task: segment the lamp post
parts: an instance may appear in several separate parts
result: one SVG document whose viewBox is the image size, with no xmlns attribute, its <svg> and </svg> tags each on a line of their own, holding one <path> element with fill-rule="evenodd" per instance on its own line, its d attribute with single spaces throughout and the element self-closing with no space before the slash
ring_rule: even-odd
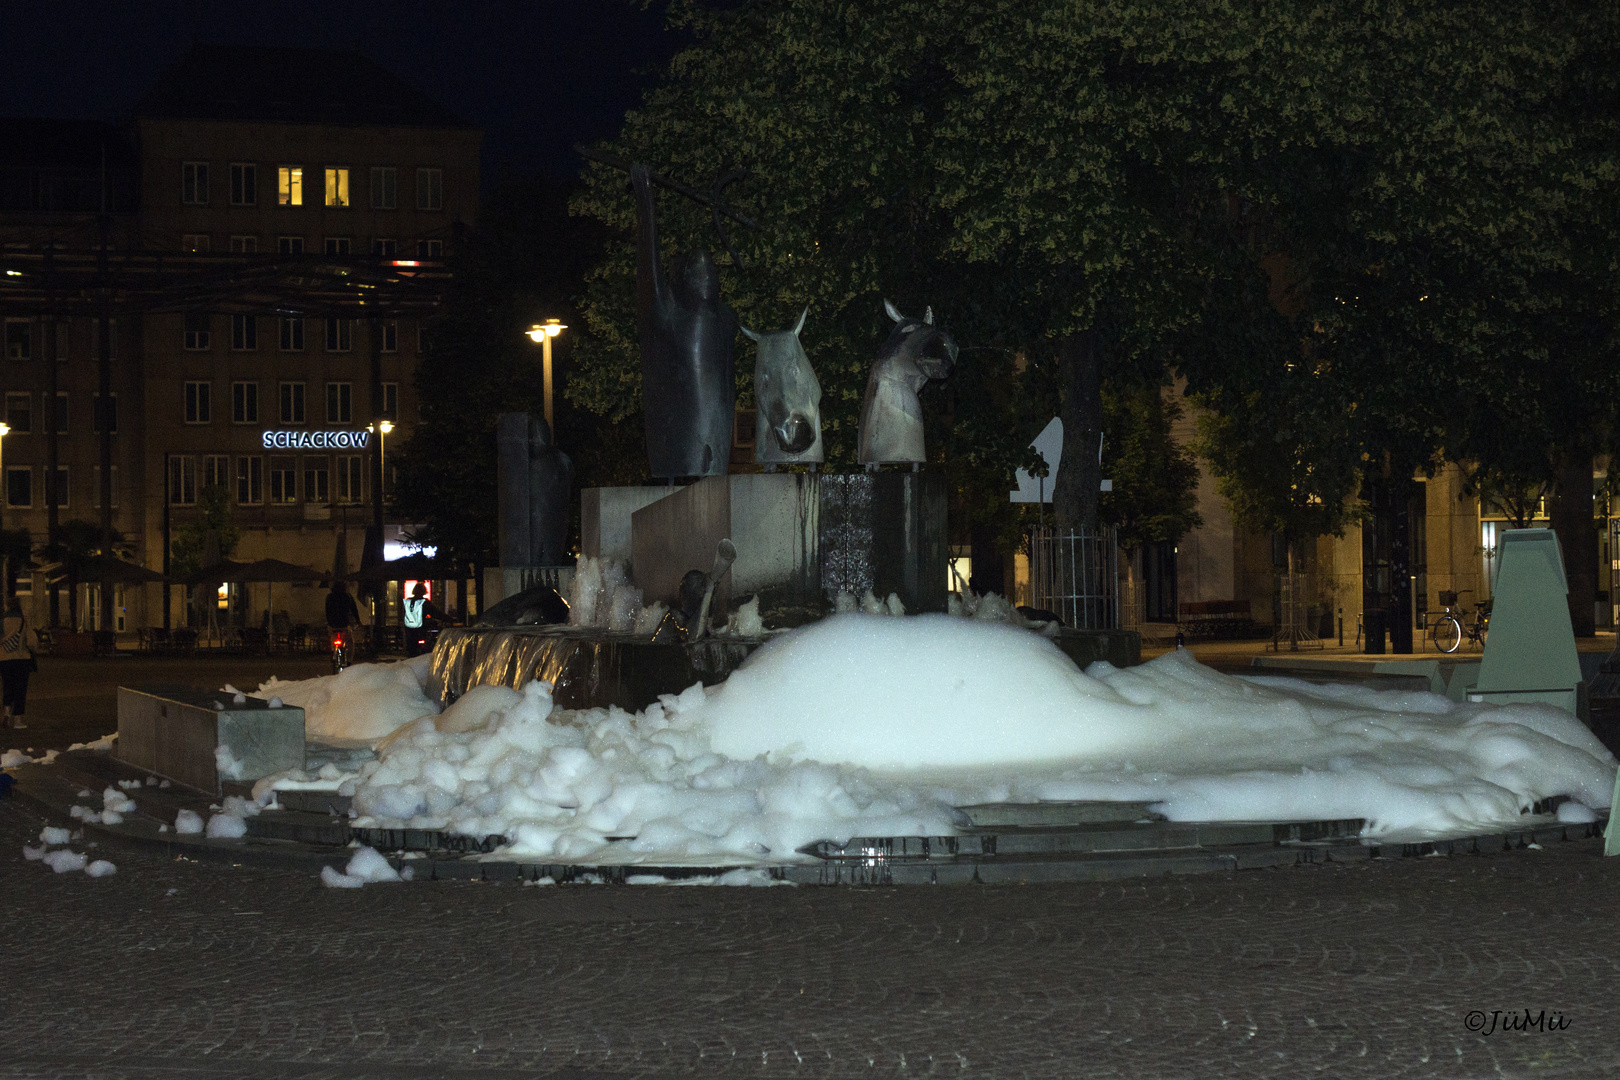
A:
<svg viewBox="0 0 1620 1080">
<path fill-rule="evenodd" d="M 3 438 L 11 432 L 8 424 L 0 421 L 0 530 L 4 530 L 4 508 L 9 499 L 9 485 L 3 465 Z M 9 554 L 0 560 L 0 601 L 10 601 Z"/>
<path fill-rule="evenodd" d="M 383 496 L 386 480 L 386 449 L 385 438 L 394 428 L 393 422 L 386 420 L 381 420 L 375 424 L 375 428 L 379 435 L 379 462 L 381 466 L 379 480 L 379 491 L 378 496 L 380 502 Z"/>
<path fill-rule="evenodd" d="M 544 414 L 548 425 L 554 427 L 552 347 L 552 339 L 568 327 L 556 319 L 548 319 L 545 323 L 532 325 L 527 332 L 527 336 L 533 341 L 543 345 Z"/>
</svg>

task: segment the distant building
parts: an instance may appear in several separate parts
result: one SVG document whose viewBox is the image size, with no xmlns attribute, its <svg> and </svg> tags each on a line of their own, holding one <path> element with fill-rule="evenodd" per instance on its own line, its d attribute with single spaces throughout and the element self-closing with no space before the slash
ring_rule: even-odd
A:
<svg viewBox="0 0 1620 1080">
<path fill-rule="evenodd" d="M 214 310 L 203 302 L 121 319 L 114 329 L 114 386 L 108 406 L 98 403 L 94 321 L 6 317 L 6 360 L 0 371 L 12 433 L 4 438 L 5 525 L 28 528 L 39 542 L 47 535 L 48 424 L 56 422 L 57 518 L 98 520 L 101 483 L 96 426 L 104 415 L 115 433 L 111 494 L 115 525 L 134 547 L 134 562 L 162 570 L 165 499 L 171 530 L 191 520 L 204 488 L 223 488 L 242 538 L 233 558 L 244 561 L 270 557 L 329 571 L 346 528 L 348 565 L 355 568 L 376 493 L 369 458 L 350 436 L 385 418 L 395 424 L 389 445 L 407 438 L 418 415 L 413 376 L 426 342 L 420 321 L 310 318 L 290 310 Z M 106 225 L 113 248 L 182 253 L 257 253 L 437 262 L 477 215 L 481 133 L 384 69 L 354 52 L 198 46 L 164 72 L 121 126 L 38 120 L 0 121 L 9 154 L 0 172 L 0 239 L 8 249 L 94 250 Z M 161 624 L 162 587 L 119 586 L 114 630 Z M 294 623 L 320 623 L 322 598 L 313 587 L 278 585 L 273 605 Z M 258 626 L 267 607 L 264 584 L 230 589 L 237 620 Z M 42 579 L 24 575 L 18 587 L 40 623 L 46 618 Z M 74 601 L 98 623 L 95 585 Z M 177 624 L 187 620 L 179 589 L 171 598 Z M 45 360 L 53 332 L 60 363 Z M 103 219 L 103 170 L 109 199 Z"/>
</svg>

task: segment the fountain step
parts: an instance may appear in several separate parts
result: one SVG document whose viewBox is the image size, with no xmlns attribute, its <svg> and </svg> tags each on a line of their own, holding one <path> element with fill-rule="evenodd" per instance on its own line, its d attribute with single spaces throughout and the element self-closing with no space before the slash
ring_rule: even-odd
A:
<svg viewBox="0 0 1620 1080">
<path fill-rule="evenodd" d="M 980 830 L 990 828 L 1064 826 L 1097 823 L 1163 821 L 1164 816 L 1148 809 L 1155 804 L 1145 801 L 1100 801 L 1089 800 L 1027 803 L 1001 802 L 963 806 L 954 808 L 962 817 L 961 826 Z"/>
<path fill-rule="evenodd" d="M 349 796 L 340 795 L 332 791 L 306 790 L 288 790 L 276 792 L 276 803 L 284 810 L 323 814 L 346 817 L 350 809 L 351 801 Z"/>
</svg>

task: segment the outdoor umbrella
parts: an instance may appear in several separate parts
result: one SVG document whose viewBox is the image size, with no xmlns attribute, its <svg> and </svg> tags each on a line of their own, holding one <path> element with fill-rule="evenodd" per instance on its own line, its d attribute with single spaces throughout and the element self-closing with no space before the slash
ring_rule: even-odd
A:
<svg viewBox="0 0 1620 1080">
<path fill-rule="evenodd" d="M 80 581 L 101 582 L 129 585 L 164 581 L 164 575 L 144 567 L 115 558 L 92 556 L 78 563 L 77 574 Z M 59 580 L 67 576 L 65 564 L 59 564 L 49 571 L 52 580 Z"/>
<path fill-rule="evenodd" d="M 452 564 L 417 553 L 393 560 L 374 564 L 349 575 L 352 580 L 373 581 L 443 580 L 453 577 L 459 570 Z"/>
</svg>

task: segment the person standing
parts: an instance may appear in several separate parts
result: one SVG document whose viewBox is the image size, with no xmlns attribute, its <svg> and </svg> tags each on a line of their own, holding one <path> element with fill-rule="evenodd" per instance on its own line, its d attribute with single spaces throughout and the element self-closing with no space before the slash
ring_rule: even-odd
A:
<svg viewBox="0 0 1620 1080">
<path fill-rule="evenodd" d="M 23 612 L 16 596 L 12 595 L 0 620 L 0 687 L 4 710 L 0 723 L 0 727 L 26 727 L 22 721 L 25 711 L 28 681 L 32 672 L 38 665 L 33 651 L 37 645 L 37 637 Z"/>
</svg>

